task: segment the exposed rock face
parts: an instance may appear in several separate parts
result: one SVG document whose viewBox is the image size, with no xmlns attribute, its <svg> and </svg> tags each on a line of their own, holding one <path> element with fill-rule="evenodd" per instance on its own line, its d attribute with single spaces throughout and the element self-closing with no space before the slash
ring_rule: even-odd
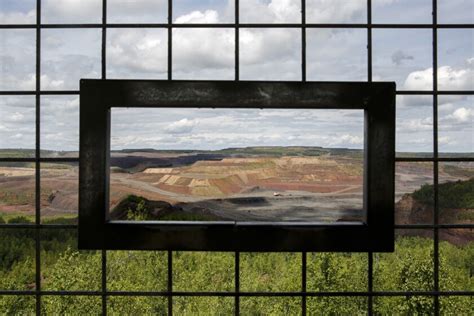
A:
<svg viewBox="0 0 474 316">
<path fill-rule="evenodd" d="M 405 194 L 395 205 L 395 223 L 400 224 L 433 223 L 433 208 L 429 205 L 424 204 L 419 202 L 413 198 L 411 194 Z"/>
<path fill-rule="evenodd" d="M 433 224 L 433 206 L 418 202 L 411 194 L 405 194 L 395 205 L 395 220 L 396 224 Z M 469 220 L 469 216 L 466 216 L 474 213 L 474 209 L 462 209 L 464 208 L 452 209 L 445 208 L 440 209 L 439 218 L 439 223 L 444 224 L 463 224 L 472 223 L 472 220 Z M 474 241 L 474 229 L 439 229 L 439 238 L 457 245 L 463 245 Z M 396 231 L 399 234 L 409 236 L 414 236 L 414 235 L 433 238 L 432 230 L 408 229 Z"/>
</svg>

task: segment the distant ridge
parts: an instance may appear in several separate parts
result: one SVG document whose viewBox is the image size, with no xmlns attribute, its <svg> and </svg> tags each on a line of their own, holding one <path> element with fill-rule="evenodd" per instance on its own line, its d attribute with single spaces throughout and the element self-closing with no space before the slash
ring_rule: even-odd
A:
<svg viewBox="0 0 474 316">
<path fill-rule="evenodd" d="M 357 154 L 361 155 L 364 149 L 355 149 L 340 147 L 332 148 L 328 148 L 320 146 L 249 146 L 247 147 L 231 147 L 214 150 L 190 149 L 165 149 L 145 148 L 112 150 L 111 153 L 152 153 L 175 154 L 221 154 L 225 155 L 234 154 L 263 155 L 261 154 L 278 156 L 285 155 L 303 155 L 312 156 L 326 154 L 338 155 Z M 23 148 L 16 149 L 14 148 L 4 148 L 0 150 L 0 158 L 8 157 L 9 158 L 31 158 L 35 156 L 35 149 Z M 42 149 L 39 154 L 43 157 L 78 157 L 78 151 L 68 151 L 50 150 Z M 474 152 L 440 152 L 438 157 L 449 158 L 474 158 Z M 396 152 L 396 157 L 417 158 L 431 158 L 433 153 L 427 152 Z"/>
</svg>

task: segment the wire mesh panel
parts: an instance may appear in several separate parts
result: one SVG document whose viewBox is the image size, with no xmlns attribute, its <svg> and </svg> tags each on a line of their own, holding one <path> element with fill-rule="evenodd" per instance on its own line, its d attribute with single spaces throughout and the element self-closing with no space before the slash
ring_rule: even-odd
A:
<svg viewBox="0 0 474 316">
<path fill-rule="evenodd" d="M 473 140 L 472 32 L 474 25 L 470 1 L 425 0 L 419 7 L 410 1 L 393 2 L 388 7 L 385 1 L 297 1 L 145 1 L 99 0 L 81 1 L 25 0 L 13 11 L 14 0 L 0 4 L 0 43 L 2 59 L 0 86 L 0 147 L 7 149 L 1 151 L 1 210 L 0 226 L 1 250 L 0 313 L 80 313 L 81 308 L 89 313 L 141 313 L 176 314 L 197 313 L 250 314 L 254 312 L 281 314 L 333 313 L 340 314 L 377 314 L 396 313 L 471 314 L 474 307 L 472 252 L 472 190 Z M 84 77 L 105 79 L 133 75 L 132 68 L 140 78 L 195 79 L 251 79 L 304 81 L 309 80 L 397 80 L 397 205 L 412 205 L 424 215 L 416 216 L 402 208 L 396 211 L 397 242 L 395 252 L 390 254 L 356 253 L 238 253 L 125 252 L 117 251 L 78 252 L 74 203 L 68 202 L 77 184 L 71 181 L 63 192 L 60 179 L 78 167 L 77 140 L 70 129 L 77 128 L 78 79 Z M 215 54 L 214 62 L 206 65 L 216 70 L 213 74 L 194 66 L 210 53 Z M 72 214 L 66 218 L 50 217 L 59 201 L 61 209 Z M 48 152 L 48 147 L 63 141 L 63 154 Z M 261 51 L 275 54 L 272 60 L 257 57 Z M 12 207 L 26 216 L 11 216 Z M 66 109 L 68 115 L 60 117 L 58 111 Z M 189 59 L 195 49 L 195 60 Z M 206 45 L 215 49 L 201 50 Z"/>
</svg>

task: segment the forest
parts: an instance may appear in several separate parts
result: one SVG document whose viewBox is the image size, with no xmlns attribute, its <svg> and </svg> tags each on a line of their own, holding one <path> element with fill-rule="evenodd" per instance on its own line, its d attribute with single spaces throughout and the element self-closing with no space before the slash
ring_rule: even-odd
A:
<svg viewBox="0 0 474 316">
<path fill-rule="evenodd" d="M 77 251 L 76 230 L 50 228 L 40 230 L 41 264 L 41 289 L 45 291 L 101 291 L 101 253 L 93 251 Z M 434 289 L 433 279 L 433 239 L 413 236 L 397 236 L 395 253 L 374 254 L 373 291 L 430 291 Z M 234 277 L 234 253 L 173 252 L 173 291 L 206 291 L 231 293 L 235 290 Z M 167 291 L 167 252 L 107 251 L 107 291 Z M 292 292 L 301 290 L 301 253 L 240 253 L 240 291 Z M 346 253 L 309 253 L 307 259 L 307 288 L 308 292 L 329 291 L 366 291 L 368 286 L 367 269 L 368 254 Z M 0 290 L 35 290 L 35 229 L 0 229 Z M 442 240 L 439 245 L 439 285 L 441 291 L 474 290 L 474 242 L 459 247 Z M 167 296 L 135 296 L 109 295 L 108 300 L 108 312 L 112 315 L 163 315 L 167 313 Z M 431 315 L 434 308 L 434 299 L 429 296 L 375 296 L 374 301 L 374 313 L 378 315 Z M 241 296 L 240 301 L 240 310 L 243 315 L 297 315 L 301 313 L 301 297 L 294 296 L 249 297 Z M 46 314 L 88 315 L 101 313 L 101 295 L 70 296 L 46 295 L 42 297 L 42 312 Z M 175 296 L 173 300 L 173 312 L 179 315 L 230 315 L 234 308 L 233 296 L 222 297 L 204 296 L 199 297 Z M 363 296 L 343 297 L 311 297 L 306 298 L 308 313 L 315 315 L 366 315 L 367 298 Z M 0 297 L 0 311 L 6 315 L 33 314 L 35 310 L 35 295 L 18 296 L 6 295 Z M 440 301 L 440 313 L 446 315 L 469 315 L 474 308 L 474 298 L 467 296 L 441 296 Z M 27 218 L 9 218 L 8 223 L 25 222 Z M 65 223 L 65 219 L 51 219 L 52 223 L 58 222 Z"/>
</svg>

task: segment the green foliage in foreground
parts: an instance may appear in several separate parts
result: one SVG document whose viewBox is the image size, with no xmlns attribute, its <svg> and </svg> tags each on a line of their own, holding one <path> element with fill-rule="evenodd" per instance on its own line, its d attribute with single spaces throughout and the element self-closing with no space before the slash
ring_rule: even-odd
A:
<svg viewBox="0 0 474 316">
<path fill-rule="evenodd" d="M 474 208 L 474 177 L 466 181 L 460 181 L 441 183 L 438 188 L 439 204 L 440 208 Z M 430 205 L 434 203 L 433 185 L 424 184 L 418 191 L 413 192 L 412 196 L 420 202 Z"/>
<path fill-rule="evenodd" d="M 41 233 L 41 249 L 42 289 L 50 291 L 63 290 L 78 290 L 101 291 L 101 252 L 76 250 L 76 230 L 44 229 Z M 433 240 L 419 237 L 397 237 L 395 253 L 376 254 L 374 258 L 374 291 L 433 291 Z M 167 291 L 167 253 L 150 251 L 107 251 L 107 286 L 109 291 Z M 234 253 L 182 252 L 173 252 L 173 290 L 178 291 L 207 291 L 234 292 Z M 301 290 L 301 253 L 240 253 L 240 291 L 268 291 L 291 292 Z M 309 253 L 307 260 L 307 291 L 367 291 L 367 254 L 343 253 Z M 35 229 L 2 229 L 0 233 L 0 289 L 19 290 L 35 290 Z M 446 242 L 440 242 L 440 289 L 445 291 L 458 290 L 474 291 L 474 242 L 460 248 Z M 243 315 L 297 315 L 301 313 L 301 297 L 240 297 L 240 310 Z M 101 314 L 101 296 L 43 296 L 42 301 L 42 312 L 47 315 L 67 314 L 72 315 Z M 173 297 L 173 309 L 176 315 L 231 315 L 234 308 L 234 297 Z M 418 296 L 404 297 L 374 297 L 374 312 L 378 315 L 432 315 L 434 304 L 432 297 Z M 108 312 L 112 315 L 165 315 L 167 310 L 167 297 L 138 297 L 110 296 L 108 300 Z M 308 313 L 315 315 L 366 315 L 367 301 L 366 297 L 309 297 L 307 301 Z M 35 303 L 34 296 L 0 296 L 0 315 L 34 314 Z M 441 297 L 440 302 L 442 315 L 469 315 L 474 308 L 474 299 L 470 297 Z"/>
<path fill-rule="evenodd" d="M 164 207 L 168 209 L 160 214 L 153 215 L 152 212 L 155 207 L 154 204 L 159 203 L 168 203 L 160 201 L 152 201 L 140 196 L 133 195 L 129 195 L 121 201 L 114 209 L 112 213 L 119 214 L 124 208 L 126 220 L 139 221 L 153 220 L 180 221 L 211 221 L 216 220 L 216 216 L 209 214 L 183 212 L 182 210 L 177 209 L 170 205 Z"/>
</svg>

